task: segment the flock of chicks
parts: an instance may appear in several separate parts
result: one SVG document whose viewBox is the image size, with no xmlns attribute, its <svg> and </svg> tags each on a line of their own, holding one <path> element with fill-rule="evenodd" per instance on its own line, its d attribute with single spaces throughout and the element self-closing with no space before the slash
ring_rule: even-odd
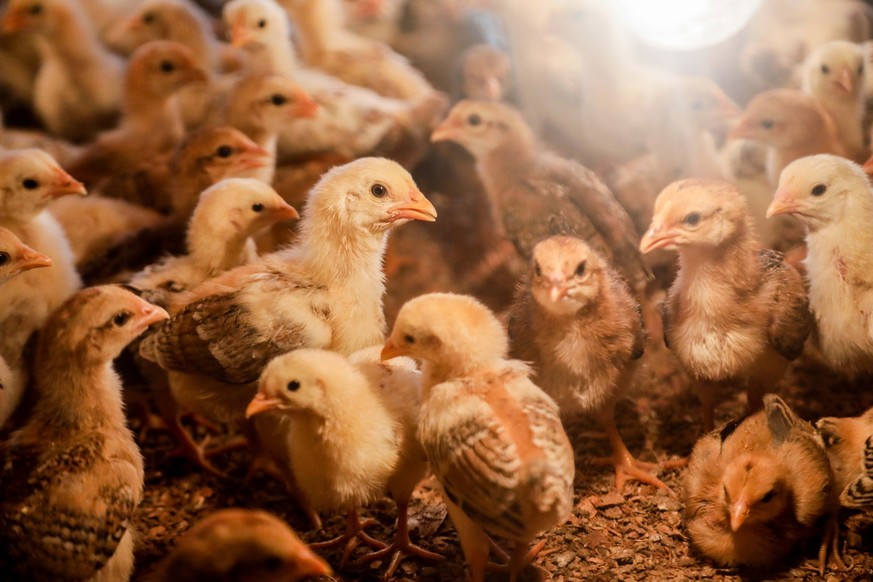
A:
<svg viewBox="0 0 873 582">
<path fill-rule="evenodd" d="M 851 378 L 873 372 L 873 276 L 869 257 L 873 188 L 860 163 L 867 157 L 865 49 L 842 39 L 813 47 L 799 67 L 802 89 L 777 88 L 756 95 L 743 113 L 712 81 L 636 71 L 656 79 L 654 131 L 640 144 L 574 142 L 529 93 L 531 80 L 542 81 L 559 103 L 587 79 L 556 77 L 591 57 L 558 34 L 565 3 L 437 3 L 447 19 L 467 19 L 486 41 L 499 29 L 513 53 L 482 44 L 463 53 L 455 105 L 388 45 L 347 29 L 337 0 L 231 0 L 222 7 L 223 27 L 189 0 L 147 0 L 113 13 L 110 1 L 9 0 L 2 15 L 4 86 L 25 100 L 47 132 L 2 129 L 0 158 L 0 425 L 7 433 L 0 465 L 0 572 L 17 580 L 129 580 L 137 539 L 130 523 L 143 494 L 144 464 L 123 409 L 155 409 L 193 463 L 221 475 L 181 423 L 183 413 L 240 427 L 254 453 L 273 465 L 315 525 L 321 512 L 346 512 L 346 533 L 334 540 L 305 546 L 283 522 L 264 512 L 225 509 L 196 524 L 157 568 L 154 580 L 296 580 L 332 571 L 311 549 L 344 544 L 342 569 L 360 542 L 375 548 L 361 562 L 386 561 L 390 578 L 403 555 L 442 559 L 410 540 L 407 510 L 416 488 L 430 471 L 438 482 L 474 582 L 490 567 L 516 578 L 544 546 L 531 541 L 566 518 L 573 506 L 574 454 L 561 419 L 579 413 L 594 414 L 608 437 L 618 492 L 629 478 L 670 490 L 624 443 L 615 421 L 615 404 L 628 394 L 648 353 L 670 352 L 698 391 L 705 432 L 688 459 L 682 494 L 689 540 L 700 555 L 721 565 L 769 567 L 804 541 L 821 534 L 820 568 L 841 561 L 839 510 L 873 508 L 873 416 L 821 419 L 814 430 L 772 392 L 791 362 L 812 348 L 835 370 Z M 444 190 L 467 184 L 484 196 L 489 232 L 471 270 L 481 282 L 508 268 L 521 282 L 504 320 L 470 294 L 426 293 L 402 305 L 389 332 L 383 306 L 386 279 L 405 261 L 388 246 L 389 232 L 408 221 L 434 222 L 438 213 L 406 168 L 441 167 L 429 180 Z M 617 123 L 599 93 L 627 97 L 607 74 L 585 104 L 564 109 L 568 129 Z M 398 505 L 397 531 L 390 546 L 367 535 L 357 509 L 387 493 Z M 756 197 L 763 190 L 769 200 L 765 216 L 794 215 L 804 227 L 803 237 L 758 240 Z M 714 410 L 726 388 L 747 388 L 748 414 L 716 430 Z M 363 0 L 353 4 L 352 17 L 397 8 Z M 510 61 L 516 72 L 517 107 L 507 104 Z M 123 389 L 115 367 L 148 390 Z M 505 555 L 489 533 L 515 544 Z M 541 67 L 528 61 L 540 50 L 549 57 Z M 542 137 L 570 155 L 547 152 Z M 789 261 L 768 246 L 790 247 Z"/>
</svg>

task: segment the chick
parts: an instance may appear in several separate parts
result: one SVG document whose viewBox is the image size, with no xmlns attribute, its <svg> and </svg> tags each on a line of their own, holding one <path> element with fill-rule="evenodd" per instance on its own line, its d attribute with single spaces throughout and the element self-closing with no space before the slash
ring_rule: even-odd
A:
<svg viewBox="0 0 873 582">
<path fill-rule="evenodd" d="M 796 416 L 780 398 L 769 393 L 764 399 L 764 410 L 740 420 L 729 423 L 720 430 L 704 436 L 694 447 L 684 478 L 685 519 L 692 546 L 705 557 L 723 566 L 747 566 L 761 569 L 772 568 L 782 560 L 802 541 L 813 536 L 823 521 L 834 515 L 834 499 L 831 473 L 827 457 L 815 439 L 812 427 Z M 827 536 L 822 543 L 820 568 L 825 567 L 827 546 L 831 539 Z"/>
<path fill-rule="evenodd" d="M 847 41 L 832 41 L 821 45 L 808 55 L 803 65 L 802 87 L 805 93 L 815 98 L 826 111 L 834 122 L 840 140 L 847 148 L 851 158 L 859 162 L 863 161 L 867 158 L 863 122 L 865 107 L 866 70 L 864 64 L 864 52 L 861 45 Z"/>
<path fill-rule="evenodd" d="M 196 582 L 207 580 L 214 582 L 237 582 L 243 579 L 247 582 L 297 582 L 311 577 L 331 575 L 331 568 L 307 547 L 284 521 L 264 511 L 245 509 L 224 509 L 211 514 L 196 524 L 177 541 L 175 547 L 161 563 L 156 573 L 149 579 L 153 582 Z"/>
<path fill-rule="evenodd" d="M 27 245 L 50 257 L 53 262 L 52 267 L 24 273 L 0 288 L 0 327 L 2 334 L 0 341 L 0 354 L 12 368 L 20 366 L 22 351 L 30 335 L 42 326 L 49 314 L 81 287 L 81 281 L 76 271 L 68 241 L 57 222 L 45 208 L 54 198 L 73 194 L 82 195 L 86 193 L 84 186 L 69 175 L 47 154 L 39 150 L 19 150 L 0 154 L 0 224 L 13 232 Z"/>
<path fill-rule="evenodd" d="M 664 341 L 694 381 L 703 407 L 703 425 L 706 432 L 714 428 L 713 412 L 718 398 L 718 389 L 726 384 L 746 382 L 749 411 L 760 409 L 762 396 L 781 378 L 790 361 L 799 358 L 812 324 L 807 297 L 799 274 L 792 267 L 784 265 L 781 253 L 761 248 L 752 227 L 745 198 L 733 185 L 721 181 L 684 180 L 668 185 L 657 198 L 651 227 L 643 237 L 639 247 L 644 253 L 663 248 L 679 251 L 679 272 L 663 303 Z"/>
<path fill-rule="evenodd" d="M 826 362 L 833 368 L 851 376 L 873 370 L 873 273 L 871 269 L 869 249 L 873 239 L 867 225 L 873 216 L 873 191 L 863 170 L 851 161 L 832 155 L 815 155 L 795 161 L 782 172 L 774 199 L 767 211 L 768 217 L 784 214 L 796 216 L 806 227 L 807 253 L 803 263 L 807 274 L 810 307 L 815 317 L 816 329 L 814 338 Z"/>
<path fill-rule="evenodd" d="M 69 167 L 71 172 L 92 187 L 111 174 L 128 172 L 144 162 L 173 151 L 184 136 L 185 131 L 173 97 L 177 91 L 187 84 L 205 79 L 205 72 L 197 66 L 192 53 L 183 45 L 169 41 L 154 41 L 139 48 L 131 58 L 125 77 L 122 121 L 116 129 L 101 134 Z"/>
<path fill-rule="evenodd" d="M 52 315 L 38 341 L 34 388 L 37 396 L 35 408 L 25 427 L 15 432 L 3 450 L 0 477 L 0 562 L 3 572 L 27 580 L 127 580 L 133 571 L 134 533 L 131 523 L 142 494 L 144 474 L 142 457 L 126 424 L 122 407 L 120 382 L 112 367 L 112 361 L 130 341 L 167 316 L 164 310 L 148 303 L 121 287 L 107 286 L 86 289 L 72 297 Z"/>
<path fill-rule="evenodd" d="M 0 227 L 0 285 L 21 274 L 32 269 L 49 267 L 53 264 L 50 258 L 35 251 L 26 245 L 13 233 L 7 229 Z M 0 429 L 2 429 L 16 408 L 21 398 L 24 387 L 24 381 L 20 374 L 8 366 L 4 359 L 0 356 Z"/>
<path fill-rule="evenodd" d="M 836 126 L 828 114 L 815 99 L 798 91 L 789 89 L 777 89 L 760 93 L 750 101 L 739 123 L 730 133 L 730 138 L 743 138 L 764 142 L 769 148 L 767 162 L 767 173 L 772 185 L 776 184 L 782 170 L 791 162 L 802 157 L 820 153 L 828 153 L 846 157 L 851 155 L 850 149 L 839 139 Z"/>
<path fill-rule="evenodd" d="M 628 450 L 616 427 L 614 413 L 616 402 L 628 393 L 644 351 L 645 337 L 639 307 L 622 279 L 609 267 L 604 259 L 581 240 L 572 237 L 555 236 L 538 243 L 534 248 L 531 270 L 519 288 L 515 302 L 510 311 L 509 330 L 512 357 L 532 364 L 535 371 L 534 382 L 557 402 L 564 416 L 577 412 L 594 413 L 606 432 L 614 454 L 606 460 L 615 466 L 616 486 L 621 493 L 626 478 L 632 478 L 664 488 L 665 484 L 643 469 L 653 466 L 637 461 Z"/>
<path fill-rule="evenodd" d="M 261 264 L 234 269 L 202 285 L 185 298 L 187 302 L 166 325 L 143 341 L 140 354 L 167 369 L 186 374 L 170 374 L 175 397 L 187 408 L 221 420 L 243 420 L 245 404 L 254 396 L 253 386 L 267 362 L 277 355 L 302 347 L 325 348 L 347 354 L 382 341 L 386 325 L 382 308 L 384 285 L 381 263 L 390 229 L 409 220 L 435 221 L 437 211 L 417 189 L 410 175 L 396 163 L 380 158 L 364 158 L 329 171 L 311 191 L 300 226 L 299 244 L 265 257 Z"/>
<path fill-rule="evenodd" d="M 836 491 L 840 492 L 840 502 L 842 506 L 858 509 L 873 508 L 873 407 L 860 416 L 843 418 L 827 417 L 817 420 L 816 427 L 824 445 L 834 474 L 834 483 Z"/>
<path fill-rule="evenodd" d="M 498 48 L 488 44 L 477 44 L 467 49 L 461 56 L 459 66 L 459 81 L 458 93 L 460 98 L 500 101 L 507 100 L 512 88 L 511 67 L 509 55 Z"/>
<path fill-rule="evenodd" d="M 20 31 L 35 35 L 39 39 L 38 46 L 41 58 L 41 65 L 35 81 L 33 106 L 46 128 L 58 135 L 78 141 L 90 139 L 99 131 L 113 125 L 121 104 L 122 62 L 101 44 L 91 23 L 78 2 L 70 0 L 10 0 L 1 28 L 6 32 Z"/>
<path fill-rule="evenodd" d="M 371 543 L 356 515 L 358 507 L 376 499 L 388 489 L 401 505 L 398 527 L 398 541 L 372 559 L 407 551 L 430 557 L 438 557 L 411 544 L 406 527 L 406 507 L 415 487 L 426 471 L 426 457 L 415 437 L 419 376 L 412 361 L 379 367 L 378 353 L 371 350 L 359 356 L 357 364 L 334 352 L 302 349 L 278 357 L 269 363 L 261 376 L 258 392 L 246 410 L 247 417 L 258 415 L 258 427 L 266 447 L 273 451 L 283 469 L 290 472 L 300 490 L 316 511 L 342 510 L 349 513 L 347 533 L 319 547 L 348 542 L 343 559 L 344 564 L 357 543 L 356 537 Z M 271 409 L 277 414 L 260 416 Z"/>
<path fill-rule="evenodd" d="M 563 521 L 572 507 L 574 470 L 573 451 L 562 427 L 556 403 L 529 380 L 530 369 L 519 361 L 507 359 L 508 339 L 498 319 L 482 304 L 468 296 L 435 293 L 421 296 L 403 305 L 382 351 L 383 361 L 403 354 L 425 361 L 422 401 L 418 436 L 430 462 L 431 470 L 440 482 L 474 582 L 482 582 L 489 548 L 486 530 L 516 542 L 508 567 L 511 580 L 515 581 L 519 570 L 532 560 L 545 542 L 528 552 L 529 543 L 538 533 Z"/>
</svg>

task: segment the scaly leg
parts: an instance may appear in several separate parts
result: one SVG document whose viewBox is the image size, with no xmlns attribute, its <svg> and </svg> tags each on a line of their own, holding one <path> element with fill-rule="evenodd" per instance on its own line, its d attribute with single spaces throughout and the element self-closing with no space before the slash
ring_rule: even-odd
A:
<svg viewBox="0 0 873 582">
<path fill-rule="evenodd" d="M 448 511 L 458 535 L 465 557 L 466 562 L 470 569 L 470 582 L 484 582 L 485 572 L 490 545 L 489 539 L 482 528 L 466 515 L 461 508 L 453 503 L 444 495 Z"/>
<path fill-rule="evenodd" d="M 341 569 L 345 566 L 349 558 L 361 541 L 371 546 L 380 550 L 386 548 L 385 544 L 373 538 L 364 532 L 364 528 L 375 523 L 372 519 L 363 521 L 359 520 L 357 510 L 352 510 L 347 514 L 346 527 L 346 531 L 341 535 L 331 540 L 309 544 L 309 547 L 315 549 L 322 549 L 334 547 L 345 543 L 343 556 L 340 565 Z"/>
<path fill-rule="evenodd" d="M 369 554 L 361 558 L 361 563 L 365 564 L 391 556 L 389 565 L 384 574 L 386 580 L 392 577 L 404 555 L 413 555 L 424 559 L 439 560 L 445 559 L 441 554 L 428 551 L 412 543 L 409 536 L 408 523 L 408 502 L 397 502 L 398 514 L 395 538 L 392 544 L 385 548 Z"/>
</svg>

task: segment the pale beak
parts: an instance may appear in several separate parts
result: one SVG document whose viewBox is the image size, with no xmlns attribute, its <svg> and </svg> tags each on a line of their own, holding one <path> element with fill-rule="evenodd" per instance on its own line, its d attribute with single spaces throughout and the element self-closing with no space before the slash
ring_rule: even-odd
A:
<svg viewBox="0 0 873 582">
<path fill-rule="evenodd" d="M 785 214 L 792 214 L 796 213 L 800 210 L 800 206 L 794 198 L 793 192 L 787 189 L 783 188 L 775 192 L 774 199 L 768 207 L 765 215 L 766 219 L 775 216 Z"/>
<path fill-rule="evenodd" d="M 456 141 L 458 140 L 461 127 L 457 122 L 451 119 L 446 119 L 431 133 L 431 142 L 450 141 Z"/>
<path fill-rule="evenodd" d="M 232 25 L 230 34 L 232 47 L 241 48 L 254 41 L 254 38 L 245 25 L 245 20 L 243 15 L 240 15 Z"/>
<path fill-rule="evenodd" d="M 728 135 L 728 139 L 746 139 L 752 137 L 754 134 L 751 126 L 749 122 L 745 120 L 741 120 L 734 128 L 729 131 Z"/>
<path fill-rule="evenodd" d="M 52 266 L 53 262 L 51 258 L 28 247 L 26 251 L 20 256 L 19 268 L 21 272 L 27 271 L 32 269 Z"/>
<path fill-rule="evenodd" d="M 401 348 L 397 346 L 391 337 L 389 337 L 381 350 L 380 358 L 383 362 L 400 356 L 406 355 L 407 352 Z"/>
<path fill-rule="evenodd" d="M 865 173 L 869 175 L 873 174 L 873 156 L 872 156 L 863 164 L 862 168 Z"/>
<path fill-rule="evenodd" d="M 246 408 L 245 415 L 247 419 L 251 417 L 268 411 L 277 409 L 281 406 L 281 402 L 277 399 L 268 397 L 259 391 Z"/>
<path fill-rule="evenodd" d="M 299 212 L 295 208 L 289 204 L 285 203 L 284 205 L 278 207 L 273 210 L 273 215 L 277 221 L 295 220 L 300 218 Z"/>
<path fill-rule="evenodd" d="M 552 302 L 556 302 L 567 294 L 567 289 L 563 281 L 552 281 L 549 287 L 549 297 Z"/>
<path fill-rule="evenodd" d="M 674 244 L 677 237 L 676 233 L 668 229 L 665 229 L 663 225 L 657 225 L 653 223 L 649 230 L 645 233 L 640 242 L 639 248 L 642 253 L 645 254 L 654 250 L 661 249 Z"/>
<path fill-rule="evenodd" d="M 318 114 L 320 107 L 318 103 L 307 93 L 302 90 L 294 95 L 294 104 L 291 110 L 291 116 L 295 118 L 310 118 L 314 117 Z"/>
<path fill-rule="evenodd" d="M 486 81 L 486 94 L 488 98 L 495 101 L 499 101 L 501 99 L 502 91 L 502 86 L 498 78 L 493 76 L 489 76 Z"/>
<path fill-rule="evenodd" d="M 84 196 L 88 194 L 84 184 L 78 181 L 61 169 L 55 170 L 56 181 L 52 189 L 45 195 L 50 198 L 58 198 L 63 196 L 76 194 Z"/>
<path fill-rule="evenodd" d="M 731 530 L 735 532 L 739 529 L 746 520 L 748 518 L 750 510 L 746 503 L 742 501 L 738 501 L 730 506 L 730 520 Z"/>
<path fill-rule="evenodd" d="M 301 542 L 299 548 L 296 548 L 295 553 L 288 571 L 289 579 L 293 580 L 304 579 L 312 577 L 327 576 L 332 573 L 330 566 L 321 558 L 314 553 L 311 549 Z"/>
<path fill-rule="evenodd" d="M 256 169 L 264 167 L 273 162 L 273 157 L 267 150 L 255 144 L 254 146 L 246 146 L 240 153 L 239 165 L 245 169 Z"/>
<path fill-rule="evenodd" d="M 852 72 L 847 68 L 842 68 L 837 78 L 833 82 L 837 87 L 839 89 L 847 94 L 851 94 L 854 86 L 854 82 Z"/>
<path fill-rule="evenodd" d="M 437 216 L 437 211 L 428 199 L 417 189 L 413 189 L 409 195 L 410 201 L 390 208 L 391 221 L 406 219 L 428 221 L 432 222 L 436 220 Z"/>
<path fill-rule="evenodd" d="M 138 327 L 143 330 L 155 323 L 169 319 L 169 314 L 162 308 L 143 301 L 141 302 L 144 304 L 140 309 L 136 318 Z"/>
<path fill-rule="evenodd" d="M 205 82 L 208 80 L 208 76 L 207 72 L 203 69 L 197 67 L 185 73 L 182 80 L 186 83 Z"/>
</svg>

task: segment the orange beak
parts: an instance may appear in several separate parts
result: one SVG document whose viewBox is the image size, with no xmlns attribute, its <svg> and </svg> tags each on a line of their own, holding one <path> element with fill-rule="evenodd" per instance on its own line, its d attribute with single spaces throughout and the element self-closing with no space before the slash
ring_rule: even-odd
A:
<svg viewBox="0 0 873 582">
<path fill-rule="evenodd" d="M 450 118 L 448 118 L 441 123 L 431 134 L 431 142 L 450 141 L 459 141 L 462 125 L 455 120 Z"/>
<path fill-rule="evenodd" d="M 239 14 L 232 24 L 230 34 L 232 47 L 242 48 L 251 43 L 254 42 L 254 37 L 245 25 L 245 17 L 243 14 Z"/>
<path fill-rule="evenodd" d="M 854 81 L 852 71 L 847 68 L 842 68 L 834 81 L 833 82 L 838 90 L 847 94 L 851 94 L 854 86 Z"/>
<path fill-rule="evenodd" d="M 144 330 L 155 323 L 169 319 L 169 314 L 162 308 L 142 300 L 140 300 L 142 304 L 136 316 L 136 324 L 139 329 Z"/>
<path fill-rule="evenodd" d="M 417 189 L 413 188 L 409 194 L 409 202 L 398 204 L 390 209 L 390 222 L 405 219 L 410 220 L 435 221 L 437 217 L 437 211 L 428 199 Z"/>
<path fill-rule="evenodd" d="M 744 501 L 740 500 L 730 506 L 730 520 L 731 530 L 735 532 L 739 529 L 746 520 L 748 518 L 750 510 L 747 504 Z"/>
<path fill-rule="evenodd" d="M 784 187 L 777 190 L 774 196 L 774 200 L 769 205 L 765 215 L 767 219 L 775 216 L 785 214 L 795 214 L 800 210 L 800 206 L 794 198 L 794 192 Z"/>
<path fill-rule="evenodd" d="M 862 168 L 865 173 L 869 175 L 873 174 L 873 156 L 872 156 L 863 164 Z"/>
<path fill-rule="evenodd" d="M 548 289 L 549 289 L 549 299 L 554 303 L 559 300 L 567 294 L 567 288 L 565 283 L 563 280 L 559 281 L 554 281 L 554 280 L 550 282 Z"/>
<path fill-rule="evenodd" d="M 209 79 L 207 72 L 203 68 L 197 67 L 186 72 L 183 77 L 183 81 L 186 83 L 205 82 Z"/>
<path fill-rule="evenodd" d="M 657 224 L 653 223 L 649 230 L 645 233 L 640 242 L 639 249 L 644 254 L 655 250 L 664 248 L 674 244 L 677 237 L 676 233 L 671 230 L 667 229 L 661 224 Z"/>
<path fill-rule="evenodd" d="M 332 575 L 332 570 L 328 564 L 308 547 L 301 542 L 300 545 L 296 550 L 287 573 L 289 580 L 300 580 L 312 577 L 327 576 Z"/>
<path fill-rule="evenodd" d="M 272 215 L 276 221 L 295 220 L 300 218 L 299 212 L 292 206 L 286 202 L 284 205 L 273 208 Z"/>
<path fill-rule="evenodd" d="M 485 82 L 486 95 L 488 99 L 498 101 L 501 99 L 502 91 L 502 85 L 499 79 L 494 76 L 488 76 Z"/>
<path fill-rule="evenodd" d="M 301 90 L 294 95 L 294 105 L 291 109 L 291 116 L 295 118 L 310 118 L 314 117 L 318 114 L 320 107 L 318 103 L 307 93 Z"/>
<path fill-rule="evenodd" d="M 256 169 L 264 167 L 273 162 L 273 157 L 271 153 L 253 142 L 251 144 L 243 148 L 240 153 L 239 164 L 243 169 Z"/>
<path fill-rule="evenodd" d="M 48 198 L 58 198 L 63 196 L 76 194 L 84 196 L 88 194 L 84 184 L 76 180 L 66 172 L 59 168 L 54 171 L 55 177 L 55 181 L 51 189 L 46 195 Z"/>
<path fill-rule="evenodd" d="M 752 123 L 745 119 L 741 119 L 739 123 L 728 133 L 728 139 L 746 139 L 751 138 L 754 136 Z"/>
<path fill-rule="evenodd" d="M 385 361 L 408 354 L 405 350 L 397 346 L 391 337 L 389 337 L 381 350 L 380 360 Z"/>
<path fill-rule="evenodd" d="M 247 419 L 251 417 L 268 411 L 277 409 L 281 406 L 281 402 L 277 399 L 269 398 L 259 391 L 246 408 L 245 415 Z"/>
<path fill-rule="evenodd" d="M 27 15 L 21 7 L 15 7 L 8 10 L 2 21 L 2 32 L 7 33 L 12 33 L 20 31 L 28 27 L 28 20 Z"/>
<path fill-rule="evenodd" d="M 19 270 L 22 272 L 37 268 L 49 267 L 53 265 L 51 258 L 28 247 L 24 247 L 26 249 L 19 258 Z"/>
</svg>

